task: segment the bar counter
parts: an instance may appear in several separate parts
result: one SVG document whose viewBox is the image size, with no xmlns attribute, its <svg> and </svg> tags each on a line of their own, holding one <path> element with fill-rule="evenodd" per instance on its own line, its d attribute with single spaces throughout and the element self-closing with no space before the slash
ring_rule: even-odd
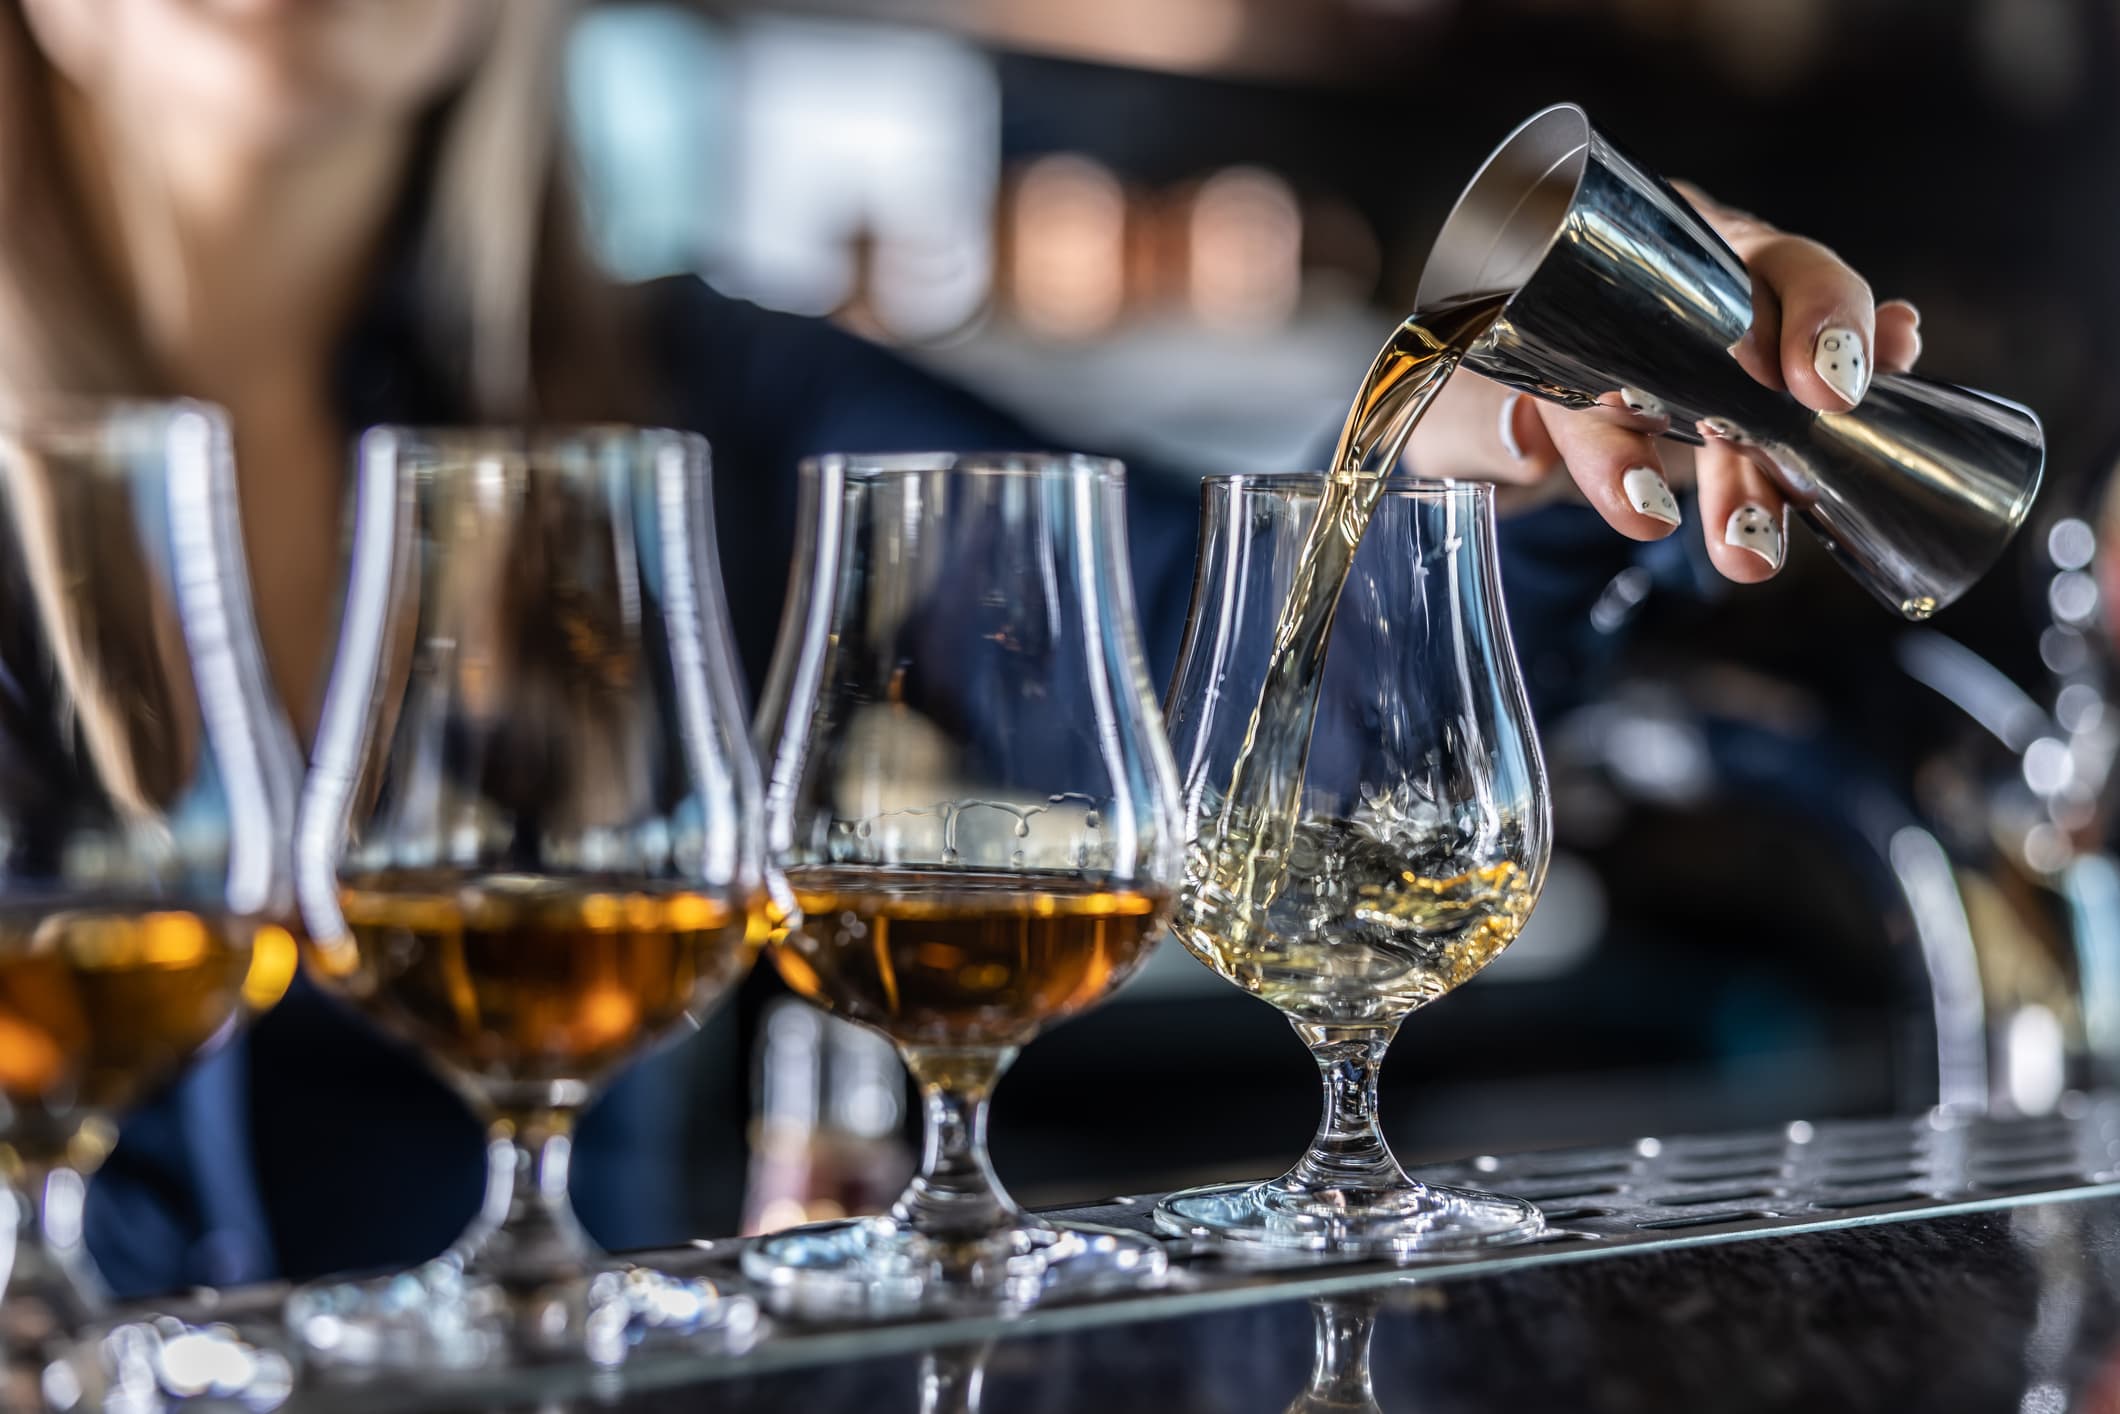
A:
<svg viewBox="0 0 2120 1414">
<path fill-rule="evenodd" d="M 1093 1411 L 1097 1414 L 1379 1409 L 1397 1414 L 1714 1411 L 2120 1412 L 2120 1096 L 2072 1097 L 2063 1115 L 2014 1121 L 1921 1116 L 1473 1159 L 1421 1169 L 1422 1178 L 1482 1185 L 1539 1201 L 1553 1230 L 1537 1244 L 1418 1263 L 1235 1265 L 1204 1248 L 1176 1241 L 1168 1287 L 1014 1317 L 826 1326 L 767 1321 L 751 1351 L 731 1360 L 642 1352 L 618 1370 L 560 1367 L 343 1383 L 305 1378 L 289 1409 L 477 1412 L 587 1408 L 633 1411 Z M 1147 1230 L 1151 1198 L 1121 1198 L 1066 1215 Z M 662 1261 L 708 1271 L 731 1261 L 730 1244 L 707 1243 Z"/>
</svg>

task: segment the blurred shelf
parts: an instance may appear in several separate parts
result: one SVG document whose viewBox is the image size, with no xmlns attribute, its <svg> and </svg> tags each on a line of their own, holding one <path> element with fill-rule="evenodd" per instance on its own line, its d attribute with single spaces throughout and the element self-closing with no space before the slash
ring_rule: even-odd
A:
<svg viewBox="0 0 2120 1414">
<path fill-rule="evenodd" d="M 997 325 L 955 344 L 915 352 L 917 359 L 978 391 L 1067 444 L 1145 459 L 1159 468 L 1194 474 L 1311 470 L 1328 450 L 1353 390 L 1391 327 L 1375 311 L 1348 306 L 1307 312 L 1286 327 L 1262 333 L 1227 332 L 1175 320 L 1140 323 L 1082 345 L 1050 343 Z"/>
</svg>

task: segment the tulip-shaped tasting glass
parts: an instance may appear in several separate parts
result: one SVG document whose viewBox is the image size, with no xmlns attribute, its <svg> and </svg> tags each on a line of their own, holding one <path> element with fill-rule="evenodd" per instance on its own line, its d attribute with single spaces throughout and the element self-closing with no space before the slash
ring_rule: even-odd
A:
<svg viewBox="0 0 2120 1414">
<path fill-rule="evenodd" d="M 1314 699 L 1267 702 L 1266 713 L 1316 710 L 1310 731 L 1281 731 L 1258 719 L 1271 665 L 1285 649 L 1277 629 L 1296 587 L 1303 543 L 1319 508 L 1322 476 L 1212 477 L 1204 487 L 1203 539 L 1187 636 L 1168 709 L 1192 841 L 1173 929 L 1189 950 L 1225 978 L 1285 1013 L 1324 1074 L 1325 1116 L 1309 1150 L 1289 1173 L 1265 1182 L 1189 1190 L 1166 1199 L 1155 1215 L 1164 1230 L 1263 1249 L 1403 1254 L 1525 1239 L 1543 1228 L 1538 1210 L 1514 1199 L 1439 1188 L 1410 1179 L 1390 1153 L 1379 1126 L 1376 1078 L 1387 1047 L 1405 1017 L 1469 979 L 1518 935 L 1541 888 L 1549 854 L 1550 810 L 1542 764 L 1502 609 L 1490 486 L 1400 480 L 1381 494 L 1341 595 Z M 1263 761 L 1261 743 L 1295 743 L 1289 760 Z"/>
<path fill-rule="evenodd" d="M 613 427 L 537 431 L 375 428 L 361 442 L 352 568 L 340 640 L 302 811 L 299 882 L 318 975 L 437 1065 L 489 1123 L 492 1170 L 487 1208 L 451 1251 L 408 1281 L 318 1287 L 297 1295 L 289 1317 L 321 1360 L 449 1365 L 582 1351 L 607 1362 L 662 1317 L 727 1334 L 726 1309 L 711 1290 L 654 1288 L 604 1269 L 574 1218 L 566 1195 L 571 1126 L 602 1080 L 698 1015 L 744 973 L 766 928 L 760 780 L 748 740 L 715 551 L 705 443 L 687 433 Z"/>
<path fill-rule="evenodd" d="M 761 722 L 771 848 L 803 912 L 803 926 L 776 938 L 771 951 L 782 977 L 815 1004 L 881 1031 L 898 1045 L 925 1099 L 926 1145 L 919 1172 L 888 1216 L 788 1230 L 751 1248 L 745 1268 L 790 1304 L 846 1312 L 1010 1305 L 1159 1275 L 1163 1254 L 1142 1235 L 1049 1223 L 1023 1212 L 997 1184 L 984 1145 L 988 1099 L 1008 1062 L 1045 1027 L 1099 1003 L 1136 971 L 1163 930 L 1181 865 L 1175 772 L 1144 665 L 1129 576 L 1120 467 L 1084 457 L 935 455 L 823 459 L 802 469 L 801 541 Z"/>
<path fill-rule="evenodd" d="M 79 403 L 29 405 L 0 414 L 0 1093 L 1 1263 L 0 1341 L 10 1366 L 32 1371 L 105 1306 L 81 1239 L 83 1181 L 111 1146 L 115 1122 L 134 1102 L 234 1033 L 246 1011 L 276 1002 L 296 967 L 286 850 L 300 765 L 292 734 L 268 686 L 255 633 L 225 415 L 201 403 Z M 12 1395 L 0 1375 L 0 1406 L 18 1407 Z"/>
</svg>

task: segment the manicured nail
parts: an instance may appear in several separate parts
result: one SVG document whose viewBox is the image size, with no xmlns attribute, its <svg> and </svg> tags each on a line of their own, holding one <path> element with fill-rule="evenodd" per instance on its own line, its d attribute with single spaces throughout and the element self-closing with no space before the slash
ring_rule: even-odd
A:
<svg viewBox="0 0 2120 1414">
<path fill-rule="evenodd" d="M 1679 507 L 1666 481 L 1655 469 L 1647 466 L 1638 466 L 1627 469 L 1622 478 L 1623 490 L 1633 508 L 1641 514 L 1673 526 L 1680 525 L 1682 518 Z"/>
<path fill-rule="evenodd" d="M 1727 521 L 1724 538 L 1726 544 L 1752 552 L 1766 561 L 1771 568 L 1778 570 L 1782 563 L 1785 551 L 1784 537 L 1779 519 L 1764 508 L 1755 504 L 1744 504 L 1733 511 Z"/>
<path fill-rule="evenodd" d="M 1828 327 L 1818 337 L 1814 352 L 1814 366 L 1820 378 L 1852 406 L 1859 403 L 1867 390 L 1870 374 L 1869 364 L 1861 337 L 1857 331 L 1844 327 Z"/>
<path fill-rule="evenodd" d="M 1511 391 L 1503 401 L 1498 417 L 1498 437 L 1511 459 L 1520 462 L 1526 460 L 1526 455 L 1519 442 L 1514 429 L 1514 418 L 1519 404 L 1524 396 L 1521 392 Z"/>
<path fill-rule="evenodd" d="M 1667 409 L 1661 401 L 1653 396 L 1635 388 L 1621 388 L 1621 397 L 1624 404 L 1632 414 L 1650 418 L 1660 418 L 1668 415 Z"/>
<path fill-rule="evenodd" d="M 1721 417 L 1709 417 L 1701 420 L 1699 426 L 1704 434 L 1735 443 L 1743 443 L 1745 439 L 1742 430 L 1729 420 Z"/>
</svg>

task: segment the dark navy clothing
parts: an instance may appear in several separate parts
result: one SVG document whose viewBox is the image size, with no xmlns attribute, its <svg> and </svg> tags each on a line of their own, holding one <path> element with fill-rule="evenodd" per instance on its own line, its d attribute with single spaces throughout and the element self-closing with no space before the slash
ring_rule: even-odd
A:
<svg viewBox="0 0 2120 1414">
<path fill-rule="evenodd" d="M 469 1113 L 411 1056 L 304 982 L 247 1037 L 194 1070 L 169 1096 L 128 1119 L 119 1149 L 91 1188 L 91 1245 L 114 1287 L 126 1293 L 416 1261 L 450 1241 L 478 1202 L 483 1144 Z M 974 396 L 939 381 L 896 355 L 820 322 L 774 313 L 719 295 L 692 278 L 645 287 L 645 367 L 655 385 L 657 419 L 702 433 L 711 442 L 719 548 L 743 671 L 755 691 L 771 653 L 795 538 L 795 464 L 821 451 L 1016 450 L 1054 445 Z M 1561 509 L 1504 523 L 1504 571 L 1511 614 L 1536 695 L 1577 689 L 1595 666 L 1601 640 L 1585 628 L 1585 608 L 1629 558 L 1628 542 L 1601 529 L 1588 511 Z M 343 352 L 337 398 L 345 424 L 464 421 L 465 409 L 420 350 L 405 289 L 387 284 Z M 1184 624 L 1198 517 L 1196 493 L 1184 476 L 1136 466 L 1130 474 L 1128 528 L 1151 671 L 1168 681 Z M 592 1230 L 619 1244 L 673 1240 L 683 1235 L 680 1196 L 649 1180 L 592 1186 L 620 1196 L 582 1215 Z M 607 1121 L 583 1133 L 577 1164 L 594 1170 L 600 1141 L 644 1151 L 669 1144 L 669 1096 L 652 1093 L 652 1074 L 618 1086 Z"/>
</svg>

